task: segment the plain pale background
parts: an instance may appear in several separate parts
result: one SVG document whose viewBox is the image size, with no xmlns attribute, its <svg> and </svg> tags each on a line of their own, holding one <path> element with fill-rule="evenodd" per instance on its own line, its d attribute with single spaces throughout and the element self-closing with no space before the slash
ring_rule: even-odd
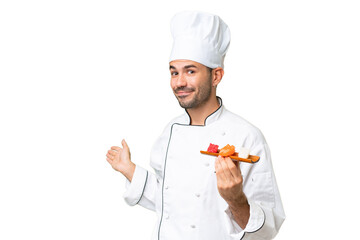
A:
<svg viewBox="0 0 360 240">
<path fill-rule="evenodd" d="M 8 240 L 17 239 L 150 239 L 155 221 L 155 214 L 138 206 L 129 207 L 122 198 L 125 188 L 124 176 L 112 169 L 105 159 L 107 150 L 125 138 L 130 146 L 133 161 L 149 169 L 149 156 L 152 145 L 169 120 L 183 112 L 172 93 L 169 84 L 168 60 L 172 42 L 169 25 L 172 16 L 180 10 L 201 10 L 217 14 L 231 27 L 232 41 L 225 62 L 225 75 L 218 89 L 226 107 L 249 121 L 262 130 L 270 147 L 276 176 L 287 217 L 277 239 L 353 239 L 357 234 L 359 212 L 359 126 L 360 34 L 359 1 L 322 1 L 318 0 L 288 1 L 125 1 L 38 1 L 0 1 L 0 105 L 1 109 L 0 140 L 0 239 Z"/>
</svg>

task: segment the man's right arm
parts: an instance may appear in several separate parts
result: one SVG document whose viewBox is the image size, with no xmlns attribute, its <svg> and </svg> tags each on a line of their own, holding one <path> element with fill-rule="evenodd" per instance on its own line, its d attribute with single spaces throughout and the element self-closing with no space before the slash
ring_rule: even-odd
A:
<svg viewBox="0 0 360 240">
<path fill-rule="evenodd" d="M 148 209 L 155 211 L 155 194 L 158 183 L 155 174 L 149 172 L 145 169 L 139 166 L 134 164 L 131 160 L 130 151 L 128 146 L 125 140 L 122 140 L 122 144 L 123 148 L 115 146 L 111 147 L 107 154 L 107 160 L 114 169 L 115 170 L 121 172 L 126 178 L 126 191 L 123 196 L 127 204 L 131 206 L 138 204 Z"/>
<path fill-rule="evenodd" d="M 131 162 L 131 163 L 128 168 L 125 169 L 122 173 L 128 180 L 129 181 L 131 182 L 135 171 L 136 166 L 135 164 Z"/>
<path fill-rule="evenodd" d="M 127 178 L 126 183 L 126 191 L 123 195 L 125 201 L 128 205 L 133 206 L 137 204 L 150 210 L 155 211 L 156 207 L 156 193 L 158 188 L 160 187 L 155 174 L 152 173 L 143 168 L 136 164 L 136 166 L 133 177 L 131 183 Z"/>
</svg>

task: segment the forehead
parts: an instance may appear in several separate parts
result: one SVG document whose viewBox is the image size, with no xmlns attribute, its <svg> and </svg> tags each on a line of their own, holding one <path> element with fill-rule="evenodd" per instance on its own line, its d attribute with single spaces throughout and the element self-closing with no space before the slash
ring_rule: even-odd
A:
<svg viewBox="0 0 360 240">
<path fill-rule="evenodd" d="M 170 62 L 169 64 L 170 70 L 171 68 L 180 69 L 185 68 L 191 66 L 201 69 L 202 68 L 206 68 L 205 66 L 197 62 L 189 60 L 184 60 L 180 59 L 182 60 L 175 60 Z"/>
</svg>

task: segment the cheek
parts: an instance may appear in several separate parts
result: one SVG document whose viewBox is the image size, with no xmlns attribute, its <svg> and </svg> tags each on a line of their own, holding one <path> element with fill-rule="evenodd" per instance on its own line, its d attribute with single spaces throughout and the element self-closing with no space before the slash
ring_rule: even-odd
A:
<svg viewBox="0 0 360 240">
<path fill-rule="evenodd" d="M 199 87 L 201 82 L 199 78 L 194 76 L 190 77 L 186 80 L 188 80 L 187 82 L 188 86 L 193 88 L 197 88 Z"/>
<path fill-rule="evenodd" d="M 170 81 L 170 85 L 171 89 L 174 89 L 175 87 L 175 82 L 172 78 Z"/>
<path fill-rule="evenodd" d="M 203 91 L 205 87 L 206 89 L 208 84 L 209 84 L 208 81 L 207 82 L 205 78 L 196 78 L 198 79 L 193 79 L 193 81 L 191 83 L 192 86 L 198 89 L 198 91 Z"/>
</svg>

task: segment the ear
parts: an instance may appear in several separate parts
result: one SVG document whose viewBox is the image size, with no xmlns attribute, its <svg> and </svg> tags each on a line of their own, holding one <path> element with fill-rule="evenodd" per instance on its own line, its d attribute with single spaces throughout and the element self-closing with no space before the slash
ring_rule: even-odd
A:
<svg viewBox="0 0 360 240">
<path fill-rule="evenodd" d="M 223 68 L 219 67 L 212 70 L 212 75 L 213 79 L 212 80 L 212 86 L 215 87 L 219 84 L 222 79 L 223 75 L 224 75 L 224 71 Z"/>
</svg>

